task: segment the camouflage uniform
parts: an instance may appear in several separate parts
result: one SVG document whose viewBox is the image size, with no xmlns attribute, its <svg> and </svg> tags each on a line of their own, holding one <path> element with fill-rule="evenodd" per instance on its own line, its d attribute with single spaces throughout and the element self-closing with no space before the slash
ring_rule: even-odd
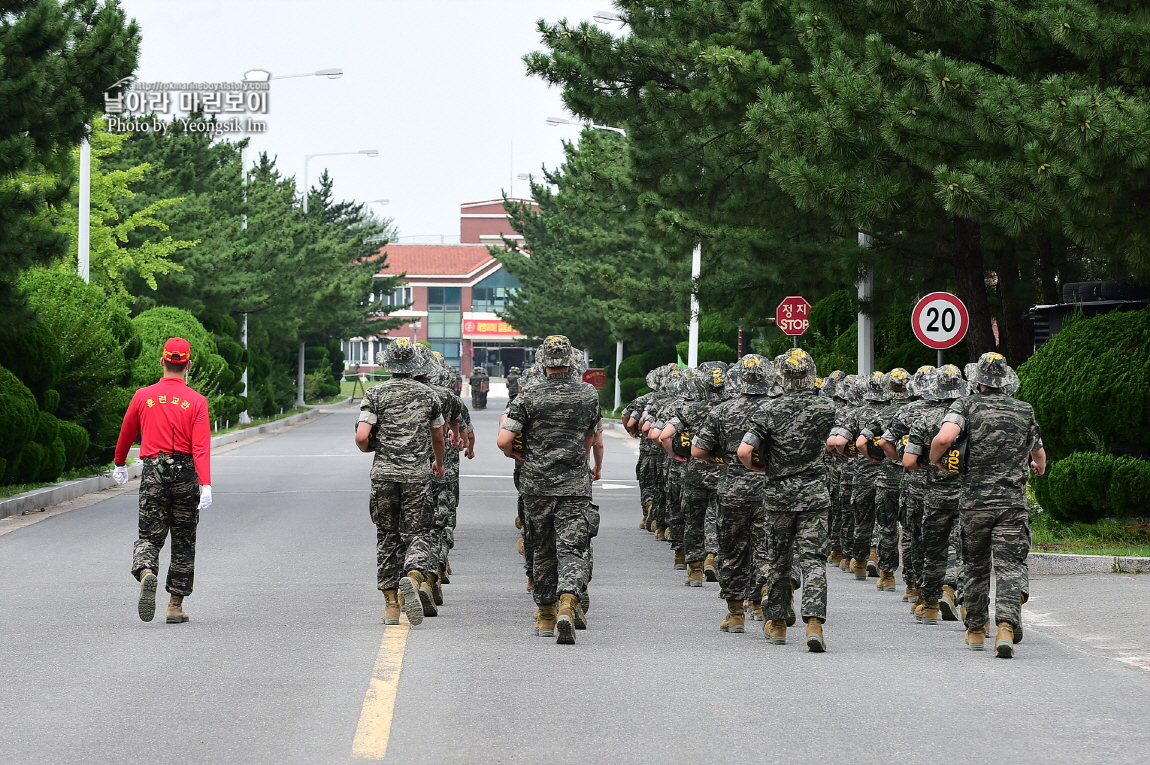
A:
<svg viewBox="0 0 1150 765">
<path fill-rule="evenodd" d="M 428 537 L 431 553 L 433 572 L 445 563 L 449 552 L 454 545 L 454 530 L 457 520 L 457 510 L 459 499 L 459 478 L 460 458 L 458 449 L 445 445 L 444 464 L 444 475 L 431 477 L 431 488 L 433 500 L 433 525 Z M 446 426 L 458 425 L 464 434 L 471 429 L 469 413 L 461 398 L 452 391 L 436 383 L 444 382 L 436 369 L 427 369 L 433 379 L 425 382 L 439 399 Z"/>
<path fill-rule="evenodd" d="M 675 460 L 660 447 L 652 442 L 661 454 L 660 473 L 664 490 L 664 501 L 662 507 L 656 509 L 658 524 L 668 530 L 672 548 L 677 551 L 683 549 L 683 522 L 681 506 L 684 464 Z M 661 431 L 682 401 L 681 395 L 685 382 L 676 373 L 667 382 L 657 396 L 653 397 L 647 411 L 653 428 Z"/>
<path fill-rule="evenodd" d="M 159 572 L 159 555 L 170 529 L 172 540 L 171 559 L 166 582 L 166 591 L 173 595 L 186 596 L 191 595 L 193 586 L 196 537 L 199 513 L 200 485 L 191 454 L 175 454 L 170 457 L 142 458 L 143 466 L 139 495 L 138 538 L 134 546 L 132 569 L 133 576 L 138 579 L 143 569 Z"/>
<path fill-rule="evenodd" d="M 523 389 L 510 405 L 502 429 L 523 434 L 524 458 L 519 473 L 524 522 L 533 551 L 534 599 L 537 604 L 552 604 L 563 594 L 581 595 L 584 589 L 590 536 L 589 519 L 590 515 L 591 479 L 584 440 L 595 435 L 600 419 L 597 393 L 592 386 L 566 376 L 550 376 Z"/>
<path fill-rule="evenodd" d="M 739 395 L 715 406 L 693 434 L 692 445 L 709 453 L 723 464 L 723 472 L 716 493 L 718 510 L 717 525 L 720 597 L 725 600 L 760 600 L 760 576 L 758 566 L 766 562 L 766 515 L 762 500 L 765 475 L 749 470 L 737 459 L 737 451 L 754 415 L 766 404 L 772 374 L 770 362 L 752 353 L 739 361 L 740 374 Z"/>
<path fill-rule="evenodd" d="M 639 447 L 639 454 L 636 466 L 636 476 L 640 491 L 640 498 L 644 511 L 644 517 L 649 517 L 656 500 L 657 494 L 661 494 L 661 488 L 658 484 L 658 470 L 656 466 L 656 455 L 662 451 L 640 432 Z M 634 398 L 623 411 L 622 416 L 625 419 L 631 418 L 640 419 L 645 408 L 653 392 Z"/>
<path fill-rule="evenodd" d="M 1030 544 L 1030 521 L 1025 496 L 1031 453 L 1042 448 L 1041 435 L 1030 404 L 1010 397 L 1003 389 L 1011 385 L 1013 372 L 999 353 L 988 353 L 981 356 L 970 382 L 986 385 L 989 389 L 955 401 L 942 421 L 956 423 L 967 437 L 966 473 L 961 475 L 960 517 L 962 526 L 962 552 L 966 575 L 964 602 L 967 607 L 966 626 L 968 630 L 981 630 L 987 620 L 992 553 L 996 580 L 996 606 L 995 623 L 1009 623 L 1017 634 L 1021 626 L 1021 596 L 1028 584 L 1026 562 Z"/>
<path fill-rule="evenodd" d="M 675 462 L 682 467 L 681 514 L 683 521 L 682 543 L 687 564 L 704 561 L 709 551 L 706 544 L 706 517 L 713 507 L 717 511 L 717 489 L 722 476 L 721 468 L 692 459 L 685 463 Z M 686 431 L 692 433 L 701 426 L 712 407 L 714 397 L 721 396 L 724 380 L 725 365 L 706 369 L 705 373 L 686 382 L 687 391 L 681 403 L 673 412 L 666 425 L 678 432 Z"/>
<path fill-rule="evenodd" d="M 792 597 L 792 563 L 796 554 L 803 575 L 802 618 L 826 620 L 826 559 L 829 551 L 828 520 L 830 501 L 822 455 L 826 441 L 835 422 L 834 406 L 813 389 L 814 364 L 809 355 L 798 348 L 775 359 L 776 378 L 785 390 L 781 396 L 770 401 L 757 412 L 743 441 L 765 452 L 767 466 L 763 497 L 767 512 L 766 527 L 772 538 L 765 573 L 767 594 L 763 615 L 772 620 L 784 620 Z"/>
<path fill-rule="evenodd" d="M 878 564 L 880 571 L 893 574 L 899 566 L 898 526 L 901 486 L 904 470 L 901 465 L 890 460 L 884 455 L 881 459 L 875 487 L 875 519 L 878 537 Z M 887 401 L 884 406 L 870 410 L 871 414 L 861 423 L 860 434 L 873 443 L 880 439 L 909 397 L 910 375 L 903 369 L 897 368 L 882 376 L 883 393 Z"/>
<path fill-rule="evenodd" d="M 412 349 L 413 360 L 407 373 L 393 373 L 392 378 L 367 390 L 361 402 L 359 422 L 372 425 L 375 455 L 371 471 L 370 515 L 377 530 L 377 581 L 379 590 L 398 589 L 400 578 L 408 571 L 435 572 L 430 535 L 433 524 L 434 504 L 431 486 L 433 451 L 429 429 L 443 427 L 444 419 L 439 397 L 425 385 L 405 376 L 419 367 L 417 355 Z"/>
<path fill-rule="evenodd" d="M 867 561 L 871 549 L 875 522 L 876 498 L 876 485 L 883 467 L 868 460 L 860 454 L 853 461 L 852 491 L 850 503 L 853 528 L 853 538 L 850 548 L 851 557 L 859 561 Z M 865 402 L 844 411 L 836 422 L 832 434 L 844 437 L 847 441 L 849 450 L 869 421 L 877 419 L 877 413 L 884 396 L 880 377 L 877 382 L 873 378 L 858 378 L 856 385 Z"/>
</svg>

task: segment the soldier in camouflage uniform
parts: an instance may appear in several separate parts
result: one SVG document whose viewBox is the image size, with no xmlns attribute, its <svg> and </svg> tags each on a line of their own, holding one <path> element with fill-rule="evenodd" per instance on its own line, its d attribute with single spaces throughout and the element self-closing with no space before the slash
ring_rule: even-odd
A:
<svg viewBox="0 0 1150 765">
<path fill-rule="evenodd" d="M 732 377 L 737 379 L 736 396 L 714 407 L 694 434 L 692 441 L 692 456 L 709 464 L 723 466 L 723 471 L 717 492 L 720 596 L 727 602 L 728 613 L 720 625 L 720 631 L 742 633 L 745 629 L 745 603 L 761 603 L 758 564 L 765 560 L 766 514 L 762 499 L 765 477 L 762 473 L 749 470 L 737 458 L 738 449 L 754 415 L 767 403 L 774 376 L 771 362 L 756 354 L 748 354 L 738 361 L 728 373 L 727 386 L 732 385 Z"/>
<path fill-rule="evenodd" d="M 698 374 L 686 381 L 686 392 L 680 405 L 669 412 L 669 417 L 661 431 L 660 442 L 671 458 L 682 465 L 681 514 L 683 521 L 682 544 L 688 575 L 684 583 L 689 586 L 702 586 L 704 580 L 719 581 L 713 553 L 708 552 L 706 542 L 706 517 L 712 505 L 717 503 L 716 493 L 721 476 L 721 467 L 674 453 L 671 440 L 677 438 L 690 444 L 691 435 L 703 422 L 713 406 L 721 400 L 725 383 L 726 365 L 721 362 L 708 362 L 700 367 Z M 677 541 L 673 535 L 672 545 Z"/>
<path fill-rule="evenodd" d="M 858 580 L 865 580 L 868 575 L 878 576 L 877 551 L 872 543 L 874 531 L 876 502 L 876 487 L 882 468 L 880 464 L 866 459 L 859 452 L 860 435 L 867 423 L 875 419 L 879 410 L 887 400 L 881 372 L 875 372 L 868 378 L 862 377 L 856 378 L 856 396 L 863 401 L 860 405 L 840 413 L 827 444 L 840 454 L 847 455 L 849 451 L 855 453 L 851 508 L 854 529 L 851 550 L 851 569 Z"/>
<path fill-rule="evenodd" d="M 822 459 L 827 470 L 828 488 L 831 499 L 831 508 L 828 518 L 829 539 L 831 550 L 828 560 L 832 565 L 839 565 L 843 558 L 841 537 L 843 521 L 843 465 L 845 458 L 828 449 Z M 845 399 L 839 397 L 839 387 L 846 376 L 841 370 L 836 370 L 823 379 L 819 389 L 820 395 L 830 399 L 835 408 L 837 421 L 841 409 L 845 404 Z"/>
<path fill-rule="evenodd" d="M 375 453 L 371 473 L 370 515 L 377 529 L 377 582 L 386 599 L 385 624 L 398 624 L 400 607 L 414 626 L 421 623 L 425 614 L 436 613 L 429 577 L 434 571 L 430 538 L 434 511 L 431 478 L 444 475 L 444 418 L 438 395 L 410 377 L 423 365 L 418 351 L 408 338 L 396 338 L 376 358 L 392 378 L 364 392 L 355 438 L 359 450 Z"/>
<path fill-rule="evenodd" d="M 923 601 L 913 609 L 916 619 L 927 625 L 937 624 L 940 614 L 945 620 L 956 621 L 958 610 L 954 588 L 944 584 L 948 565 L 948 549 L 953 530 L 958 523 L 961 483 L 957 474 L 919 469 L 927 466 L 930 446 L 953 402 L 966 394 L 967 384 L 959 370 L 954 365 L 945 365 L 936 371 L 932 377 L 927 407 L 911 428 L 904 452 L 903 463 L 908 469 L 927 478 L 922 536 L 923 572 L 920 593 Z"/>
<path fill-rule="evenodd" d="M 983 650 L 988 612 L 992 554 L 996 579 L 995 650 L 999 657 L 1012 658 L 1021 627 L 1021 601 L 1027 585 L 1026 559 L 1030 544 L 1030 520 L 1024 491 L 1030 470 L 1039 476 L 1045 471 L 1046 455 L 1031 405 L 1007 395 L 1018 380 L 1000 353 L 983 353 L 971 375 L 980 390 L 953 402 L 930 449 L 931 463 L 945 470 L 942 461 L 961 435 L 966 435 L 966 455 L 958 457 L 961 477 L 960 513 L 966 584 L 965 592 L 967 644 L 972 650 Z"/>
<path fill-rule="evenodd" d="M 521 372 L 520 368 L 516 366 L 512 366 L 509 371 L 506 380 L 509 400 L 513 400 L 518 394 L 520 390 L 520 380 Z"/>
<path fill-rule="evenodd" d="M 766 481 L 762 500 L 767 509 L 766 525 L 770 538 L 766 576 L 765 614 L 770 620 L 766 630 L 772 644 L 786 644 L 786 602 L 792 598 L 792 564 L 796 555 L 803 575 L 801 614 L 807 624 L 806 643 L 812 653 L 826 650 L 822 627 L 826 619 L 826 561 L 829 550 L 828 523 L 830 500 L 822 457 L 825 443 L 836 420 L 832 403 L 814 390 L 816 371 L 814 360 L 798 347 L 774 360 L 776 380 L 785 392 L 762 407 L 755 415 L 738 451 L 739 459 L 747 469 L 765 470 L 752 462 L 754 449 L 764 453 Z"/>
<path fill-rule="evenodd" d="M 649 425 L 647 436 L 661 453 L 660 478 L 663 489 L 663 502 L 661 507 L 655 507 L 656 517 L 653 522 L 656 540 L 671 542 L 672 548 L 676 553 L 674 566 L 679 567 L 683 551 L 682 541 L 681 496 L 682 477 L 681 464 L 672 459 L 659 445 L 662 430 L 666 423 L 664 419 L 679 404 L 683 392 L 684 380 L 678 368 L 669 365 L 665 367 L 666 377 L 662 387 L 648 404 L 645 414 L 645 419 Z"/>
<path fill-rule="evenodd" d="M 658 469 L 655 461 L 662 461 L 661 453 L 641 430 L 641 417 L 648 403 L 660 384 L 658 370 L 653 370 L 647 374 L 646 382 L 651 391 L 632 400 L 622 412 L 621 419 L 630 436 L 640 439 L 638 460 L 636 464 L 636 475 L 639 485 L 642 508 L 642 518 L 639 529 L 648 529 L 654 506 L 657 500 L 661 501 L 661 486 L 658 481 Z"/>
<path fill-rule="evenodd" d="M 505 455 L 523 462 L 519 479 L 524 519 L 533 550 L 534 598 L 539 610 L 535 633 L 541 636 L 556 636 L 558 643 L 575 643 L 575 621 L 585 619 L 579 599 L 585 585 L 585 552 L 590 544 L 589 511 L 591 480 L 588 458 L 600 420 L 598 397 L 594 387 L 566 375 L 577 360 L 568 338 L 560 335 L 547 337 L 536 354 L 548 377 L 524 389 L 509 408 L 496 442 Z M 516 449 L 515 438 L 522 433 L 522 452 Z"/>
<path fill-rule="evenodd" d="M 839 568 L 844 572 L 850 571 L 854 546 L 854 511 L 852 502 L 855 476 L 858 467 L 857 452 L 853 441 L 833 434 L 827 443 L 827 451 L 836 458 L 838 469 L 839 502 L 840 524 L 838 537 L 842 552 Z M 858 375 L 848 374 L 837 383 L 832 394 L 836 412 L 836 426 L 853 422 L 856 411 L 862 402 Z"/>
</svg>

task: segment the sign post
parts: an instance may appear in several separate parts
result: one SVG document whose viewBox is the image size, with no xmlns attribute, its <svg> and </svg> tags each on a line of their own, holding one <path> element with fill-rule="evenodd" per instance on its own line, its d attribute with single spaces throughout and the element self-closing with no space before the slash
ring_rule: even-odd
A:
<svg viewBox="0 0 1150 765">
<path fill-rule="evenodd" d="M 956 345 L 965 337 L 969 327 L 969 314 L 963 302 L 953 294 L 942 292 L 934 292 L 921 298 L 913 309 L 911 320 L 913 330 L 916 336 L 924 345 L 937 350 L 937 366 L 943 366 L 943 351 Z"/>
<path fill-rule="evenodd" d="M 797 337 L 805 333 L 809 327 L 809 317 L 811 306 L 807 300 L 800 296 L 787 296 L 779 305 L 776 310 L 776 324 L 783 333 L 794 338 L 794 346 L 797 347 Z"/>
</svg>

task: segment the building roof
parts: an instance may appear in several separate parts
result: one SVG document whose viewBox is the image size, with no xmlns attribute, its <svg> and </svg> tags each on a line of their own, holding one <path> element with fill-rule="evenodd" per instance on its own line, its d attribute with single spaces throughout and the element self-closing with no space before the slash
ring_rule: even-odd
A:
<svg viewBox="0 0 1150 765">
<path fill-rule="evenodd" d="M 390 244 L 380 249 L 387 254 L 387 270 L 383 273 L 397 274 L 406 272 L 409 277 L 426 276 L 469 276 L 491 265 L 495 262 L 486 245 L 478 244 L 437 245 L 433 244 Z"/>
</svg>

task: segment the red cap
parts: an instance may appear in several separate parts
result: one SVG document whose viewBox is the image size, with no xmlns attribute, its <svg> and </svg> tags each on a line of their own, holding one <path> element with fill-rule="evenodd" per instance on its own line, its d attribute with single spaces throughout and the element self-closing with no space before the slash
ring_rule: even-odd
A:
<svg viewBox="0 0 1150 765">
<path fill-rule="evenodd" d="M 184 338 L 175 337 L 168 340 L 165 344 L 162 355 L 162 360 L 174 363 L 185 363 L 189 361 L 191 352 L 190 345 Z"/>
</svg>

